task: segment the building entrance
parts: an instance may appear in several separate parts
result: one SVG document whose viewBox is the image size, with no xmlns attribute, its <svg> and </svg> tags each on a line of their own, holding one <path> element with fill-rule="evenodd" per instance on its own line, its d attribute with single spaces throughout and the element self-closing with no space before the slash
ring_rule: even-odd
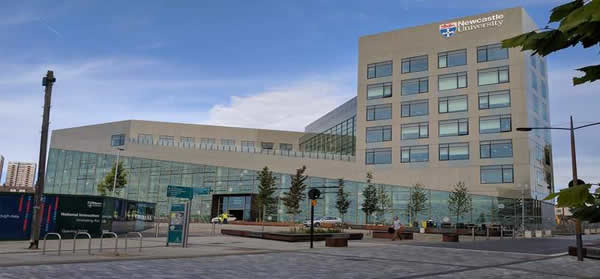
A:
<svg viewBox="0 0 600 279">
<path fill-rule="evenodd" d="M 255 220 L 257 217 L 257 211 L 255 203 L 255 199 L 253 194 L 237 194 L 233 195 L 213 195 L 211 214 L 213 218 L 223 213 L 227 213 L 236 217 L 237 220 L 242 220 L 246 221 Z"/>
</svg>

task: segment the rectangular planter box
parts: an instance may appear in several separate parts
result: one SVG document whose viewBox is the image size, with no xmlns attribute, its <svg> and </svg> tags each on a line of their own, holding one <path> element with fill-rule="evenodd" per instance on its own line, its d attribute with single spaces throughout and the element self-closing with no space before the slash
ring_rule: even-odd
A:
<svg viewBox="0 0 600 279">
<path fill-rule="evenodd" d="M 244 237 L 257 238 L 273 240 L 289 242 L 305 242 L 310 241 L 310 234 L 302 234 L 280 233 L 276 233 L 258 232 L 242 230 L 226 229 L 221 229 L 221 234 L 228 235 Z M 346 237 L 350 240 L 360 240 L 364 237 L 362 233 L 329 233 L 325 234 L 321 233 L 322 234 L 314 234 L 313 239 L 315 241 L 322 241 L 330 237 Z"/>
<path fill-rule="evenodd" d="M 386 231 L 374 231 L 372 235 L 373 238 L 390 239 L 392 239 L 394 234 L 389 233 Z M 413 238 L 413 233 L 411 232 L 402 232 L 401 234 L 402 238 L 399 239 L 406 240 L 412 240 Z"/>
</svg>

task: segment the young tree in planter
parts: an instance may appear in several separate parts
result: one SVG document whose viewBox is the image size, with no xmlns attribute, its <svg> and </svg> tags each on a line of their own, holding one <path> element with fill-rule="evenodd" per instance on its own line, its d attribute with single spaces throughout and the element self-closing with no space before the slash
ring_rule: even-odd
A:
<svg viewBox="0 0 600 279">
<path fill-rule="evenodd" d="M 306 198 L 304 192 L 307 186 L 304 181 L 307 179 L 307 175 L 305 175 L 306 167 L 302 165 L 302 168 L 296 170 L 296 174 L 291 176 L 291 184 L 290 188 L 288 192 L 284 192 L 284 196 L 280 199 L 282 200 L 287 212 L 290 216 L 290 221 L 294 224 L 294 216 L 298 215 L 301 211 L 300 206 L 301 202 Z"/>
<path fill-rule="evenodd" d="M 337 194 L 336 207 L 341 216 L 342 222 L 343 224 L 344 222 L 344 216 L 347 212 L 350 205 L 350 200 L 348 200 L 348 196 L 349 194 L 344 191 L 344 180 L 345 179 L 342 178 L 338 179 L 338 190 Z"/>
<path fill-rule="evenodd" d="M 114 180 L 115 176 L 115 165 L 113 165 L 111 171 L 107 173 L 103 180 L 97 185 L 97 189 L 99 193 L 103 196 L 107 196 L 107 193 L 111 193 L 114 185 L 114 191 L 117 196 L 120 193 L 121 189 L 125 187 L 127 183 L 127 173 L 123 166 L 123 161 L 119 162 L 117 167 L 118 171 L 116 185 Z"/>
<path fill-rule="evenodd" d="M 259 220 L 264 220 L 264 214 L 270 214 L 274 212 L 275 206 L 277 202 L 277 198 L 272 195 L 276 192 L 275 186 L 276 182 L 271 171 L 270 172 L 266 165 L 258 174 L 257 179 L 259 180 L 258 193 L 256 197 L 257 202 L 259 211 Z"/>
<path fill-rule="evenodd" d="M 377 191 L 376 187 L 372 183 L 373 176 L 371 172 L 367 172 L 366 180 L 367 186 L 362 192 L 364 199 L 362 205 L 362 209 L 364 213 L 365 211 L 366 216 L 365 220 L 368 225 L 369 222 L 369 218 L 372 213 L 377 212 L 379 201 L 378 203 Z"/>
<path fill-rule="evenodd" d="M 456 224 L 458 224 L 459 218 L 466 213 L 472 210 L 472 198 L 467 189 L 464 182 L 458 182 L 455 186 L 454 190 L 449 194 L 448 205 L 448 210 L 456 216 Z"/>
<path fill-rule="evenodd" d="M 383 223 L 385 222 L 384 217 L 386 212 L 390 211 L 392 208 L 392 200 L 390 196 L 385 191 L 383 186 L 379 186 L 377 189 L 377 196 L 378 204 L 377 213 L 378 221 L 382 222 Z"/>
<path fill-rule="evenodd" d="M 424 210 L 428 199 L 427 194 L 423 187 L 420 183 L 416 183 L 410 190 L 408 208 L 412 224 L 417 219 L 418 213 Z"/>
</svg>

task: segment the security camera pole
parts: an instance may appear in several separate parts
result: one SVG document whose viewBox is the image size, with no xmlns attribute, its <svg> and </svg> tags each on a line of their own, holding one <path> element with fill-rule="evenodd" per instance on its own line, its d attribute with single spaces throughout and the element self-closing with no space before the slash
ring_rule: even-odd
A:
<svg viewBox="0 0 600 279">
<path fill-rule="evenodd" d="M 310 248 L 313 248 L 314 230 L 314 207 L 315 207 L 317 203 L 317 199 L 319 198 L 321 193 L 320 190 L 316 189 L 317 188 L 313 188 L 309 190 L 308 195 L 308 196 L 311 201 L 310 225 Z"/>
<path fill-rule="evenodd" d="M 49 70 L 42 81 L 42 85 L 45 86 L 45 91 L 43 115 L 39 156 L 37 184 L 35 189 L 33 213 L 29 249 L 39 249 L 39 242 L 41 222 L 42 217 L 41 214 L 42 210 L 40 210 L 43 205 L 42 201 L 42 197 L 44 190 L 45 175 L 48 134 L 52 89 L 53 83 L 57 81 L 52 71 Z"/>
</svg>

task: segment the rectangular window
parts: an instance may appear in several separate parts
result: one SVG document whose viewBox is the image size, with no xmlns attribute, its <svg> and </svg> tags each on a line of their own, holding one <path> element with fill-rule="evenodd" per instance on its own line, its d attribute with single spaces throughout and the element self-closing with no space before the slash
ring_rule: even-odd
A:
<svg viewBox="0 0 600 279">
<path fill-rule="evenodd" d="M 480 158 L 484 159 L 487 158 L 504 158 L 513 157 L 512 144 L 512 140 L 502 140 L 480 141 Z"/>
<path fill-rule="evenodd" d="M 469 160 L 469 143 L 450 143 L 448 144 L 439 144 L 439 161 L 456 160 Z"/>
<path fill-rule="evenodd" d="M 544 150 L 541 144 L 536 144 L 536 154 L 535 156 L 536 160 L 540 162 L 541 163 L 544 159 Z"/>
<path fill-rule="evenodd" d="M 407 58 L 402 59 L 402 73 L 409 73 L 414 72 L 427 71 L 428 69 L 428 57 L 429 56 L 426 55 L 422 56 Z"/>
<path fill-rule="evenodd" d="M 508 49 L 504 48 L 502 48 L 501 44 L 491 44 L 493 45 L 482 46 L 477 48 L 477 59 L 478 63 L 483 62 L 493 61 L 497 60 L 508 59 Z"/>
<path fill-rule="evenodd" d="M 481 184 L 490 184 L 509 183 L 513 183 L 513 165 L 494 165 L 490 166 L 480 166 L 480 180 Z"/>
<path fill-rule="evenodd" d="M 391 119 L 392 117 L 392 104 L 383 104 L 381 105 L 377 105 L 367 106 L 367 116 L 366 114 L 367 121 L 371 121 L 382 120 Z"/>
<path fill-rule="evenodd" d="M 483 92 L 479 93 L 479 109 L 489 109 L 507 107 L 511 107 L 510 94 L 510 90 L 501 90 L 503 91 Z"/>
<path fill-rule="evenodd" d="M 509 82 L 509 69 L 507 65 L 502 67 L 498 67 L 486 69 L 478 70 L 478 85 L 480 86 L 494 84 L 505 83 Z"/>
<path fill-rule="evenodd" d="M 455 89 L 462 88 L 466 88 L 467 86 L 467 72 L 459 72 L 461 73 L 456 73 L 441 75 L 438 76 L 438 89 L 439 91 Z"/>
<path fill-rule="evenodd" d="M 242 148 L 252 149 L 256 148 L 256 144 L 255 141 L 242 140 L 240 143 Z"/>
<path fill-rule="evenodd" d="M 467 117 L 462 119 L 458 119 L 446 120 L 439 121 L 439 137 L 452 136 L 459 136 L 468 135 L 469 131 L 468 130 L 468 121 Z"/>
<path fill-rule="evenodd" d="M 143 144 L 153 144 L 153 136 L 150 134 L 138 134 L 138 143 Z"/>
<path fill-rule="evenodd" d="M 372 84 L 367 86 L 367 99 L 374 99 L 391 97 L 392 95 L 392 83 L 390 82 L 385 82 L 387 83 Z"/>
<path fill-rule="evenodd" d="M 384 164 L 391 164 L 392 162 L 392 149 L 390 148 L 379 148 L 375 149 L 367 149 L 365 155 L 365 162 L 367 165 Z"/>
<path fill-rule="evenodd" d="M 233 139 L 221 139 L 221 145 L 226 146 L 231 146 L 235 145 L 235 140 Z"/>
<path fill-rule="evenodd" d="M 420 101 L 403 102 L 401 105 L 401 116 L 404 117 L 408 117 L 419 116 L 428 115 L 428 100 L 418 100 Z"/>
<path fill-rule="evenodd" d="M 284 143 L 280 143 L 279 148 L 280 150 L 285 151 L 292 151 L 293 147 L 293 145 L 292 144 Z"/>
<path fill-rule="evenodd" d="M 401 85 L 401 95 L 411 95 L 428 92 L 428 77 L 422 77 L 424 78 L 419 78 L 406 80 L 402 80 Z"/>
<path fill-rule="evenodd" d="M 468 100 L 467 95 L 461 95 L 463 96 L 441 97 L 439 99 L 439 113 L 440 113 L 463 112 L 468 110 Z"/>
<path fill-rule="evenodd" d="M 201 138 L 200 141 L 201 144 L 206 145 L 216 145 L 216 139 L 214 138 Z"/>
<path fill-rule="evenodd" d="M 540 90 L 541 96 L 545 99 L 549 98 L 548 97 L 548 90 L 546 82 L 542 81 L 541 82 Z"/>
<path fill-rule="evenodd" d="M 428 133 L 429 127 L 428 122 L 421 122 L 423 123 L 403 124 L 401 126 L 401 139 L 404 140 L 415 139 L 428 138 Z"/>
<path fill-rule="evenodd" d="M 160 135 L 159 138 L 158 144 L 160 145 L 167 146 L 174 146 L 174 137 L 172 136 Z"/>
<path fill-rule="evenodd" d="M 530 55 L 530 61 L 533 68 L 537 68 L 536 61 L 536 56 L 534 55 Z"/>
<path fill-rule="evenodd" d="M 536 90 L 537 90 L 537 76 L 534 71 L 531 71 L 530 73 L 530 77 L 531 87 Z"/>
<path fill-rule="evenodd" d="M 414 146 L 402 147 L 401 150 L 401 163 L 423 162 L 427 162 L 429 159 L 429 149 L 427 145 L 423 145 L 425 146 Z"/>
<path fill-rule="evenodd" d="M 112 135 L 111 138 L 111 146 L 115 147 L 116 146 L 123 146 L 125 143 L 125 134 L 119 134 L 117 135 Z"/>
<path fill-rule="evenodd" d="M 457 66 L 466 65 L 467 63 L 467 53 L 466 49 L 462 49 L 464 50 L 451 51 L 447 52 L 442 52 L 438 54 L 438 68 L 444 68 Z"/>
<path fill-rule="evenodd" d="M 511 115 L 496 115 L 494 116 L 490 116 L 480 117 L 479 125 L 480 129 L 479 130 L 480 134 L 494 133 L 505 132 L 509 132 L 512 130 L 511 125 Z"/>
<path fill-rule="evenodd" d="M 180 143 L 181 143 L 183 147 L 191 147 L 193 146 L 195 141 L 193 137 L 186 137 L 182 136 L 181 138 L 180 136 Z"/>
<path fill-rule="evenodd" d="M 367 127 L 366 132 L 366 142 L 369 143 L 391 141 L 392 137 L 392 126 L 388 125 L 384 126 L 370 127 Z"/>
<path fill-rule="evenodd" d="M 272 150 L 274 147 L 274 143 L 272 142 L 261 142 L 261 148 L 263 149 Z"/>
<path fill-rule="evenodd" d="M 392 65 L 392 61 L 385 61 L 387 62 L 383 62 L 375 63 L 367 65 L 367 79 L 378 78 L 380 77 L 391 76 L 393 67 Z"/>
</svg>

